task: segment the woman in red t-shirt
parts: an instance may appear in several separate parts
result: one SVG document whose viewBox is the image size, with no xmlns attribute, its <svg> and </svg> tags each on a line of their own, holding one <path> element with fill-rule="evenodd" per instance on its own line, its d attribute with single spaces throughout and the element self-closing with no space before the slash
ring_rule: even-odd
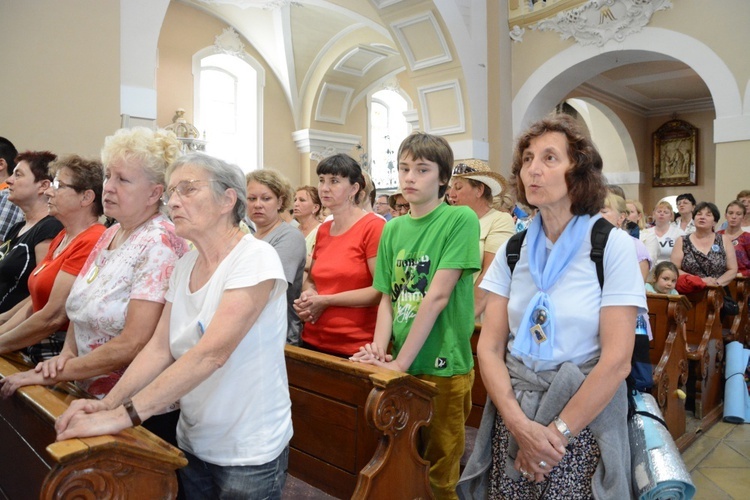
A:
<svg viewBox="0 0 750 500">
<path fill-rule="evenodd" d="M 35 363 L 59 354 L 64 342 L 68 321 L 65 309 L 65 304 L 74 281 L 93 247 L 105 229 L 97 220 L 102 213 L 103 166 L 98 160 L 86 160 L 74 154 L 52 163 L 49 168 L 54 180 L 44 194 L 48 197 L 49 215 L 55 216 L 65 227 L 52 241 L 45 257 L 32 272 L 27 283 L 31 296 L 0 317 L 0 354 L 21 349 Z"/>
<path fill-rule="evenodd" d="M 365 179 L 357 162 L 347 155 L 337 154 L 323 160 L 317 167 L 319 182 L 318 189 L 322 205 L 330 210 L 333 219 L 325 222 L 319 227 L 312 257 L 311 269 L 299 299 L 295 301 L 295 308 L 300 318 L 305 322 L 301 337 L 303 346 L 324 352 L 348 357 L 358 350 L 359 346 L 372 341 L 380 295 L 372 286 L 377 250 L 385 219 L 364 211 L 358 206 L 365 196 Z"/>
</svg>

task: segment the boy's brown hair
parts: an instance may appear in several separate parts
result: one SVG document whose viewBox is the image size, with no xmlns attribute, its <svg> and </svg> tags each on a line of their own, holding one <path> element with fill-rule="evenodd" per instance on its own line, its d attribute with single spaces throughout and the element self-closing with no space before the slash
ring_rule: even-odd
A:
<svg viewBox="0 0 750 500">
<path fill-rule="evenodd" d="M 454 159 L 452 150 L 446 139 L 440 136 L 430 134 L 418 131 L 411 134 L 401 143 L 398 153 L 399 162 L 406 155 L 410 156 L 413 160 L 422 159 L 437 163 L 439 170 L 439 178 L 440 184 L 438 192 L 438 198 L 442 198 L 445 194 L 448 184 L 450 181 Z"/>
</svg>

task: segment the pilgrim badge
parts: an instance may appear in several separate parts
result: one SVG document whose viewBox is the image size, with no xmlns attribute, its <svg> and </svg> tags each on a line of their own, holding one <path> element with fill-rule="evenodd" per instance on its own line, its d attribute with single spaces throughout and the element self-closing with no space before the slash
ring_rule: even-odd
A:
<svg viewBox="0 0 750 500">
<path fill-rule="evenodd" d="M 541 344 L 547 340 L 547 336 L 544 331 L 544 327 L 549 325 L 549 310 L 543 306 L 537 306 L 532 313 L 532 319 L 535 324 L 530 329 L 530 331 L 534 340 L 537 344 Z"/>
</svg>

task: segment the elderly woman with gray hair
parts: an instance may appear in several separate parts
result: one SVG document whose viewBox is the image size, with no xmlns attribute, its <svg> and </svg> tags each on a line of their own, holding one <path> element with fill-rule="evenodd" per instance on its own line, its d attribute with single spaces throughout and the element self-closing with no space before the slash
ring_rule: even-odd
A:
<svg viewBox="0 0 750 500">
<path fill-rule="evenodd" d="M 100 401 L 77 400 L 60 418 L 57 425 L 58 439 L 116 433 L 128 427 L 137 425 L 177 399 L 182 409 L 176 436 L 190 463 L 180 473 L 187 498 L 279 498 L 286 478 L 288 443 L 292 435 L 291 408 L 284 356 L 286 332 L 286 280 L 280 258 L 271 245 L 241 231 L 239 224 L 246 212 L 246 183 L 240 168 L 198 152 L 179 159 L 170 167 L 165 197 L 177 234 L 191 241 L 196 247 L 178 262 L 171 277 L 167 301 L 153 337 L 112 390 Z"/>
</svg>

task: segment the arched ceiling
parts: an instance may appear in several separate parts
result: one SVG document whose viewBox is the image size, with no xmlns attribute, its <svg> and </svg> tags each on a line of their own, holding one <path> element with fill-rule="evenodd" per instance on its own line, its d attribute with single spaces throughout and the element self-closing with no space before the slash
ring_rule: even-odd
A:
<svg viewBox="0 0 750 500">
<path fill-rule="evenodd" d="M 251 43 L 269 65 L 283 86 L 299 127 L 309 118 L 312 102 L 325 83 L 334 88 L 350 88 L 351 102 L 374 85 L 405 69 L 401 54 L 382 19 L 378 8 L 366 0 L 347 1 L 321 0 L 180 0 L 226 22 Z"/>
<path fill-rule="evenodd" d="M 453 99 L 468 103 L 465 119 L 473 137 L 485 140 L 487 123 L 486 36 L 487 26 L 485 0 L 174 0 L 190 5 L 220 19 L 234 28 L 254 46 L 282 84 L 293 112 L 297 128 L 309 127 L 311 119 L 332 114 L 320 113 L 321 103 L 315 102 L 321 94 L 331 99 L 330 105 L 340 102 L 350 107 L 333 114 L 344 115 L 369 92 L 404 71 L 427 92 L 431 92 L 430 83 L 447 77 L 430 78 L 426 75 L 458 70 L 464 76 Z M 711 109 L 713 105 L 710 93 L 704 82 L 691 67 L 668 56 L 656 60 L 644 59 L 598 74 L 583 82 L 580 89 L 583 93 L 612 102 L 645 116 L 676 112 Z M 420 109 L 425 126 L 429 124 L 429 110 Z M 411 96 L 416 99 L 421 89 Z"/>
</svg>

